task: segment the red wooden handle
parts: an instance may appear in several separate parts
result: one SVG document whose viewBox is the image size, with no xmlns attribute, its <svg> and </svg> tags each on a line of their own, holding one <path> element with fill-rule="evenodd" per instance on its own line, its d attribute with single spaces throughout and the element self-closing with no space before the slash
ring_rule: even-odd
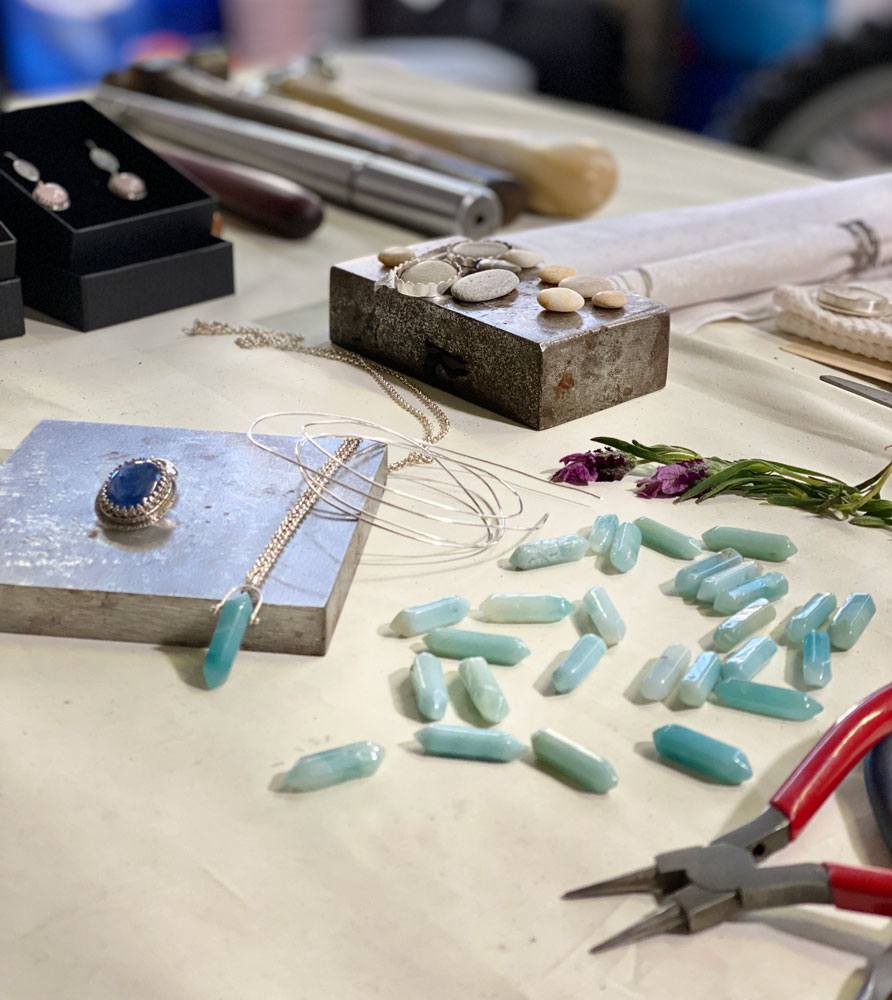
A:
<svg viewBox="0 0 892 1000">
<path fill-rule="evenodd" d="M 892 733 L 892 683 L 876 691 L 846 713 L 828 730 L 787 779 L 771 800 L 771 804 L 789 818 L 789 838 L 794 839 L 817 810 L 856 764 L 875 744 Z"/>
<path fill-rule="evenodd" d="M 885 869 L 852 867 L 830 863 L 826 863 L 833 903 L 837 908 L 887 916 L 892 916 L 892 870 Z"/>
</svg>

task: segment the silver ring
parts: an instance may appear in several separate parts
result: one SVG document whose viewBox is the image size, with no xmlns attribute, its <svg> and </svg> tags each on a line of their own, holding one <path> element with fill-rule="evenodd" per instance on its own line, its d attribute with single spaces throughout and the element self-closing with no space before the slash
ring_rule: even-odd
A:
<svg viewBox="0 0 892 1000">
<path fill-rule="evenodd" d="M 142 457 L 128 460 L 114 468 L 100 488 L 95 501 L 95 510 L 100 522 L 109 527 L 121 530 L 135 530 L 153 525 L 161 521 L 176 502 L 176 468 L 169 460 L 152 457 Z"/>
<path fill-rule="evenodd" d="M 818 289 L 816 297 L 819 305 L 828 310 L 842 314 L 870 318 L 882 318 L 889 312 L 890 302 L 885 296 L 860 286 L 825 284 Z"/>
</svg>

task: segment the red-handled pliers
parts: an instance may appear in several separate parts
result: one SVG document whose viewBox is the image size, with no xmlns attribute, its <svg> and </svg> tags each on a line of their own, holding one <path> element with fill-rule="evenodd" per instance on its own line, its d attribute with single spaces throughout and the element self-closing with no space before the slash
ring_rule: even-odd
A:
<svg viewBox="0 0 892 1000">
<path fill-rule="evenodd" d="M 698 932 L 724 921 L 740 912 L 803 903 L 828 903 L 842 909 L 892 916 L 892 870 L 846 866 L 832 863 L 757 868 L 758 863 L 793 840 L 845 776 L 876 743 L 892 733 L 892 683 L 874 693 L 841 717 L 810 751 L 770 801 L 770 805 L 761 816 L 704 846 L 682 849 L 656 855 L 654 866 L 565 893 L 566 900 L 639 892 L 653 893 L 664 904 L 648 917 L 591 949 L 592 953 L 666 932 Z"/>
</svg>

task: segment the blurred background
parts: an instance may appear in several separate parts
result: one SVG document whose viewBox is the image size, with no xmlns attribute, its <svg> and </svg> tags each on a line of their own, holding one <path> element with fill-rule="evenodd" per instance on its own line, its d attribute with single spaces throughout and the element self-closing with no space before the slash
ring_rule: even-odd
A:
<svg viewBox="0 0 892 1000">
<path fill-rule="evenodd" d="M 454 0 L 0 0 L 3 87 L 7 93 L 57 93 L 91 84 L 108 71 L 149 56 L 182 54 L 197 44 L 225 43 L 239 66 L 274 66 L 313 52 L 355 49 L 395 57 L 420 72 L 489 88 L 553 96 L 699 132 L 806 164 L 835 177 L 870 172 L 892 163 L 892 0 Z"/>
</svg>

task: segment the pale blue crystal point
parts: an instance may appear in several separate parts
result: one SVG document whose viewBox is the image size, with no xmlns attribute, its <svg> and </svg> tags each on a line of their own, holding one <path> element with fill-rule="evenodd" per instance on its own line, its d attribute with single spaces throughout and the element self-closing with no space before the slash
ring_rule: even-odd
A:
<svg viewBox="0 0 892 1000">
<path fill-rule="evenodd" d="M 602 637 L 592 634 L 585 634 L 578 639 L 568 654 L 554 670 L 551 679 L 552 685 L 555 691 L 562 694 L 574 690 L 592 671 L 606 651 L 607 647 Z"/>
<path fill-rule="evenodd" d="M 608 558 L 610 563 L 618 572 L 625 573 L 634 567 L 637 562 L 641 543 L 641 533 L 637 525 L 629 522 L 623 522 L 617 527 L 609 552 Z"/>
<path fill-rule="evenodd" d="M 831 659 L 831 646 L 829 634 L 822 631 L 812 630 L 803 637 L 802 653 L 803 683 L 810 688 L 820 688 L 826 686 L 832 678 Z"/>
<path fill-rule="evenodd" d="M 573 611 L 573 603 L 564 597 L 553 594 L 495 593 L 488 596 L 481 604 L 479 610 L 483 620 L 498 623 L 550 623 L 560 621 Z"/>
<path fill-rule="evenodd" d="M 823 706 L 807 694 L 793 689 L 774 686 L 743 680 L 730 679 L 718 681 L 713 693 L 722 705 L 750 712 L 789 720 L 802 721 L 812 718 L 823 710 Z"/>
<path fill-rule="evenodd" d="M 530 654 L 529 648 L 517 637 L 448 628 L 436 629 L 424 636 L 424 641 L 429 651 L 438 656 L 461 660 L 469 657 L 480 656 L 490 663 L 513 666 Z"/>
<path fill-rule="evenodd" d="M 715 574 L 708 576 L 701 582 L 696 595 L 696 600 L 701 603 L 712 605 L 716 599 L 719 593 L 729 591 L 759 576 L 761 572 L 759 565 L 753 561 L 747 560 Z"/>
<path fill-rule="evenodd" d="M 639 696 L 648 701 L 662 701 L 671 693 L 679 679 L 685 672 L 690 662 L 691 653 L 684 645 L 674 644 L 666 648 L 663 653 L 644 675 L 639 688 Z"/>
<path fill-rule="evenodd" d="M 253 604 L 250 596 L 243 592 L 237 592 L 223 603 L 218 612 L 215 628 L 204 661 L 203 674 L 206 687 L 212 689 L 221 686 L 228 677 L 253 613 Z"/>
<path fill-rule="evenodd" d="M 498 723 L 509 714 L 509 705 L 486 660 L 478 656 L 463 659 L 459 665 L 458 672 L 472 702 L 482 718 L 491 723 Z"/>
<path fill-rule="evenodd" d="M 832 619 L 829 628 L 830 641 L 834 649 L 847 650 L 853 647 L 877 611 L 872 596 L 866 593 L 853 593 L 848 596 Z"/>
<path fill-rule="evenodd" d="M 702 554 L 702 545 L 700 541 L 649 517 L 639 517 L 634 522 L 640 531 L 642 544 L 661 553 L 672 557 L 689 560 L 694 559 Z"/>
<path fill-rule="evenodd" d="M 713 633 L 713 643 L 718 651 L 727 652 L 774 619 L 776 613 L 775 607 L 762 597 L 746 606 L 718 625 Z"/>
<path fill-rule="evenodd" d="M 725 784 L 737 785 L 752 777 L 752 768 L 746 754 L 738 748 L 681 725 L 670 724 L 653 731 L 654 746 L 660 756 L 697 774 Z"/>
<path fill-rule="evenodd" d="M 384 757 L 384 749 L 376 743 L 369 741 L 360 741 L 301 757 L 286 774 L 281 784 L 281 790 L 307 792 L 356 779 L 369 777 L 377 771 Z"/>
<path fill-rule="evenodd" d="M 814 595 L 791 616 L 787 624 L 785 635 L 787 642 L 792 645 L 800 645 L 807 633 L 816 629 L 823 625 L 836 608 L 837 602 L 835 595 L 829 592 L 819 592 Z"/>
<path fill-rule="evenodd" d="M 785 535 L 731 527 L 714 527 L 704 532 L 702 538 L 708 549 L 717 550 L 729 547 L 734 549 L 746 557 L 775 562 L 783 561 L 798 551 L 794 543 Z"/>
<path fill-rule="evenodd" d="M 721 658 L 715 652 L 707 651 L 700 654 L 694 661 L 682 678 L 679 687 L 679 698 L 681 702 L 689 707 L 702 707 L 720 677 L 722 666 Z"/>
<path fill-rule="evenodd" d="M 789 589 L 787 578 L 783 574 L 776 572 L 769 572 L 746 583 L 740 585 L 728 591 L 720 591 L 717 596 L 713 605 L 716 611 L 726 614 L 734 613 L 759 598 L 763 598 L 769 601 L 774 601 L 785 595 Z"/>
<path fill-rule="evenodd" d="M 416 655 L 410 672 L 410 676 L 417 707 L 423 718 L 433 721 L 439 721 L 443 716 L 448 706 L 448 695 L 442 666 L 438 658 L 429 652 L 421 652 Z"/>
<path fill-rule="evenodd" d="M 435 628 L 452 625 L 462 620 L 469 613 L 470 603 L 466 599 L 456 596 L 449 596 L 424 604 L 407 608 L 401 611 L 395 616 L 390 625 L 391 630 L 400 637 L 409 637 L 416 636 Z"/>
<path fill-rule="evenodd" d="M 587 791 L 604 794 L 617 785 L 618 779 L 615 770 L 608 761 L 579 744 L 549 729 L 542 729 L 533 733 L 531 737 L 532 748 L 537 760 L 580 787 Z"/>
<path fill-rule="evenodd" d="M 509 560 L 515 570 L 526 570 L 579 560 L 588 551 L 588 540 L 578 535 L 571 534 L 552 539 L 543 539 L 522 544 L 515 549 Z"/>
<path fill-rule="evenodd" d="M 722 679 L 732 679 L 749 680 L 762 670 L 776 653 L 778 648 L 777 644 L 768 636 L 758 636 L 750 639 L 737 650 L 726 657 L 722 666 L 721 675 Z"/>
<path fill-rule="evenodd" d="M 584 596 L 582 602 L 583 608 L 590 618 L 597 632 L 608 646 L 616 645 L 624 636 L 626 632 L 626 626 L 611 599 L 603 587 L 593 587 Z"/>
<path fill-rule="evenodd" d="M 679 570 L 675 578 L 675 592 L 684 598 L 694 598 L 704 580 L 741 563 L 743 557 L 732 549 L 725 549 L 718 553 L 708 555 Z"/>
<path fill-rule="evenodd" d="M 609 550 L 613 540 L 614 535 L 619 523 L 619 517 L 613 513 L 596 517 L 589 538 L 589 545 L 592 552 L 598 555 L 606 554 Z"/>
<path fill-rule="evenodd" d="M 524 753 L 525 747 L 512 735 L 504 731 L 438 723 L 424 727 L 416 732 L 415 737 L 428 754 L 440 756 L 500 762 L 508 762 L 516 759 Z"/>
</svg>

